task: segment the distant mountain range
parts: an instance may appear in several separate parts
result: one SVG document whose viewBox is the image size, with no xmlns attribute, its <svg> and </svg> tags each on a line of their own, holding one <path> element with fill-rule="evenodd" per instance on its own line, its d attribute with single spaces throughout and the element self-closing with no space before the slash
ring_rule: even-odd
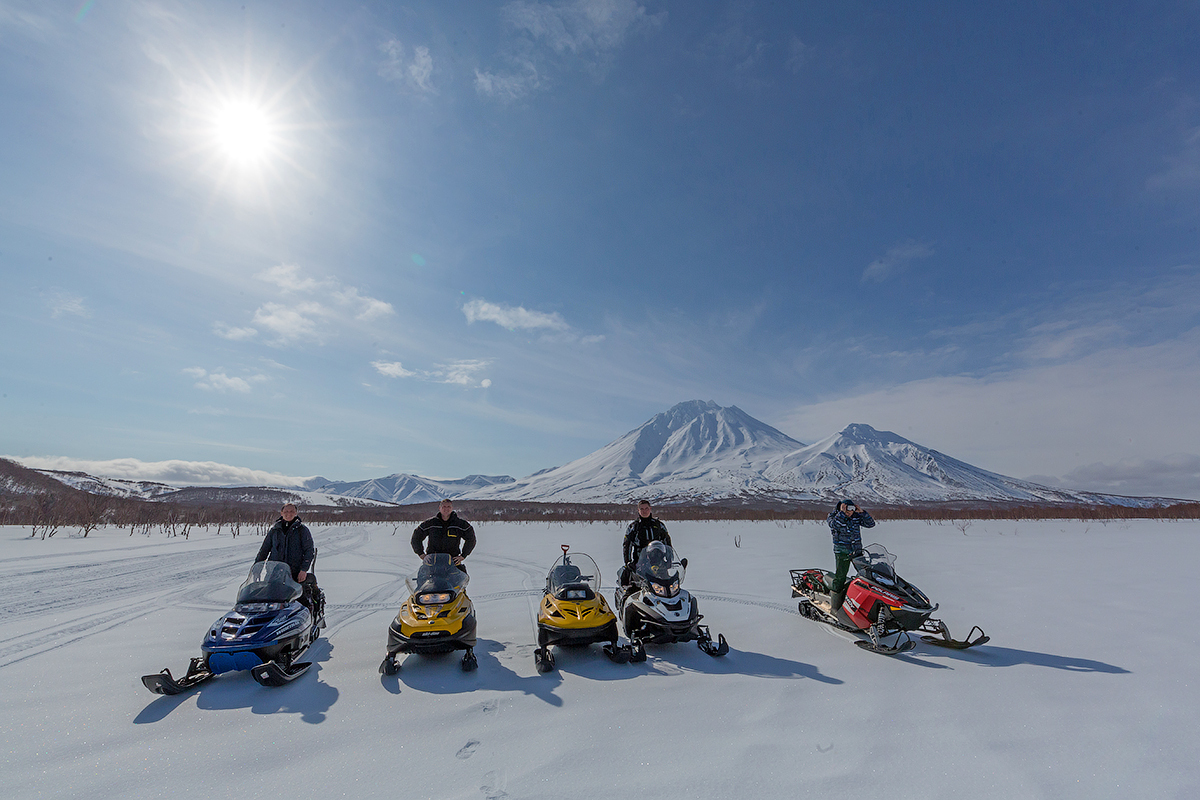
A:
<svg viewBox="0 0 1200 800">
<path fill-rule="evenodd" d="M 737 408 L 696 400 L 680 403 L 591 454 L 561 466 L 543 470 L 519 480 L 506 476 L 473 475 L 452 481 L 400 474 L 358 482 L 339 482 L 317 477 L 295 487 L 256 487 L 261 492 L 292 492 L 298 501 L 318 505 L 431 503 L 442 498 L 577 503 L 622 503 L 645 497 L 659 503 L 742 501 L 827 501 L 847 496 L 864 503 L 895 504 L 950 502 L 1012 503 L 1017 502 L 1161 507 L 1175 501 L 1164 498 L 1134 498 L 1053 488 L 989 472 L 869 425 L 853 423 L 838 433 L 810 446 L 795 440 Z M 223 494 L 232 501 L 250 489 L 173 488 L 162 484 L 112 480 L 85 475 L 40 470 L 44 474 L 89 492 L 164 500 L 202 492 Z"/>
</svg>

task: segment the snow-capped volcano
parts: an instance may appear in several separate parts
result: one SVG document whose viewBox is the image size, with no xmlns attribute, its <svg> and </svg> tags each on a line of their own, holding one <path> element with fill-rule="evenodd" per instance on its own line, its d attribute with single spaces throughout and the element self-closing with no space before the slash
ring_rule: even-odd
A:
<svg viewBox="0 0 1200 800">
<path fill-rule="evenodd" d="M 793 496 L 828 498 L 843 496 L 869 502 L 903 503 L 918 501 L 977 501 L 1096 502 L 1098 495 L 1054 489 L 990 472 L 916 444 L 892 432 L 879 431 L 866 424 L 851 424 L 839 433 L 789 454 L 774 462 L 763 475 L 784 492 Z"/>
<path fill-rule="evenodd" d="M 314 489 L 325 493 L 400 504 L 416 504 L 436 502 L 445 497 L 476 496 L 474 492 L 487 487 L 514 483 L 514 479 L 508 476 L 493 476 L 471 475 L 459 480 L 439 480 L 404 474 L 394 474 L 386 477 L 354 482 L 326 482 Z"/>
<path fill-rule="evenodd" d="M 1152 501 L 1054 489 L 980 469 L 892 433 L 853 423 L 838 433 L 813 445 L 804 445 L 734 407 L 723 408 L 712 402 L 691 401 L 679 404 L 588 456 L 508 484 L 465 493 L 463 497 L 554 502 L 626 502 L 642 497 L 660 500 L 776 499 L 825 501 L 847 495 L 862 502 L 895 504 L 945 501 L 1098 503 L 1142 506 Z"/>
<path fill-rule="evenodd" d="M 736 408 L 695 400 L 676 405 L 594 453 L 559 467 L 542 471 L 512 484 L 469 494 L 473 498 L 575 502 L 623 502 L 640 497 L 677 499 L 723 497 L 772 493 L 773 487 L 763 474 L 773 462 L 805 445 Z"/>
</svg>

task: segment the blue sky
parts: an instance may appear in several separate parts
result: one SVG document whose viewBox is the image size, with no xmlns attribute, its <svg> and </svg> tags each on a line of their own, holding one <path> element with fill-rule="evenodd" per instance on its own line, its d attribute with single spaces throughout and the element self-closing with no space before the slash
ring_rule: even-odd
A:
<svg viewBox="0 0 1200 800">
<path fill-rule="evenodd" d="M 585 455 L 683 399 L 733 405 L 807 443 L 861 421 L 994 471 L 1101 491 L 1200 497 L 1200 135 L 1200 6 L 1190 3 L 1048 4 L 536 2 L 484 3 L 0 2 L 0 453 L 34 464 L 201 482 L 278 475 L 354 480 L 397 472 L 456 478 L 471 473 L 523 475 Z"/>
</svg>

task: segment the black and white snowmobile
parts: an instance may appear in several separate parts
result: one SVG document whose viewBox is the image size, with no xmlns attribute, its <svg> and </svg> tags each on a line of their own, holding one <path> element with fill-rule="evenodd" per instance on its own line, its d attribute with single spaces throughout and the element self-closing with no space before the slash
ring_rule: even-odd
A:
<svg viewBox="0 0 1200 800">
<path fill-rule="evenodd" d="M 915 645 L 908 634 L 913 631 L 924 633 L 922 641 L 947 648 L 964 649 L 986 643 L 989 639 L 978 626 L 972 628 L 966 640 L 953 640 L 946 624 L 931 615 L 938 609 L 921 590 L 899 576 L 894 569 L 895 556 L 878 543 L 865 548 L 851 561 L 858 575 L 847 585 L 843 605 L 834 611 L 831 607 L 831 591 L 834 574 L 824 569 L 791 570 L 793 597 L 799 597 L 799 611 L 805 617 L 867 638 L 856 641 L 857 646 L 882 654 L 893 655 L 911 650 Z M 972 639 L 977 630 L 979 635 Z"/>
<path fill-rule="evenodd" d="M 281 686 L 294 680 L 308 670 L 312 663 L 299 660 L 325 626 L 323 613 L 315 614 L 301 599 L 304 593 L 303 587 L 292 578 L 290 565 L 280 562 L 265 561 L 253 564 L 247 579 L 239 589 L 235 606 L 212 625 L 202 643 L 200 656 L 192 658 L 186 674 L 176 680 L 168 669 L 140 678 L 146 688 L 157 694 L 174 695 L 192 688 L 224 672 L 249 670 L 255 681 L 265 686 Z M 323 607 L 323 599 L 314 598 L 319 610 Z"/>
<path fill-rule="evenodd" d="M 699 614 L 697 601 L 682 586 L 687 561 L 678 558 L 673 548 L 659 541 L 650 543 L 641 553 L 632 573 L 630 585 L 618 587 L 615 594 L 618 615 L 632 646 L 631 662 L 640 662 L 646 659 L 644 644 L 696 641 L 701 650 L 714 657 L 724 656 L 730 650 L 723 634 L 714 642 L 707 626 L 699 624 L 704 615 Z"/>
</svg>

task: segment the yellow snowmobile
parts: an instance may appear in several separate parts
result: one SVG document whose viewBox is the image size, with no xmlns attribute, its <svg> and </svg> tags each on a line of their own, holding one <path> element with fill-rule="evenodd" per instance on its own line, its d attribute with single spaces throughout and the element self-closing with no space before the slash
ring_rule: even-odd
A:
<svg viewBox="0 0 1200 800">
<path fill-rule="evenodd" d="M 594 561 L 585 554 L 569 554 L 569 545 L 562 545 L 563 554 L 550 569 L 537 619 L 538 647 L 534 652 L 537 671 L 544 673 L 555 669 L 555 659 L 550 650 L 550 646 L 585 646 L 595 642 L 606 642 L 603 648 L 605 655 L 617 664 L 629 662 L 631 651 L 629 645 L 617 646 L 619 636 L 616 618 L 600 592 L 601 580 L 600 572 Z"/>
<path fill-rule="evenodd" d="M 449 553 L 426 554 L 416 574 L 406 580 L 410 593 L 390 626 L 386 655 L 379 668 L 381 675 L 394 675 L 400 670 L 399 657 L 403 653 L 438 654 L 465 649 L 461 664 L 462 671 L 473 671 L 478 665 L 473 649 L 476 643 L 476 619 L 473 605 L 464 591 L 469 579 L 466 572 L 455 566 Z"/>
</svg>

